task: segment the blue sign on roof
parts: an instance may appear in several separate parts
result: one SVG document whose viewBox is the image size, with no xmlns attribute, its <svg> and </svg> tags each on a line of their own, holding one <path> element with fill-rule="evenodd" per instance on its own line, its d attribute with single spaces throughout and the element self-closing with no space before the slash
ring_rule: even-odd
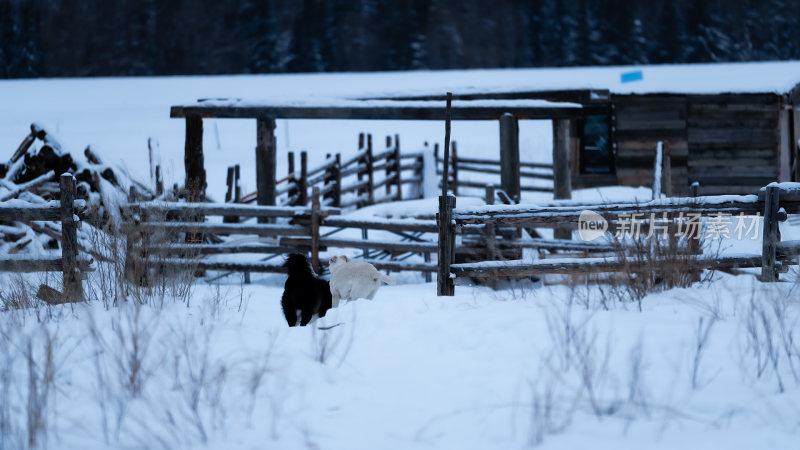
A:
<svg viewBox="0 0 800 450">
<path fill-rule="evenodd" d="M 639 71 L 625 72 L 621 74 L 621 82 L 624 83 L 637 81 L 641 81 L 643 78 L 643 74 L 641 70 L 637 70 Z"/>
</svg>

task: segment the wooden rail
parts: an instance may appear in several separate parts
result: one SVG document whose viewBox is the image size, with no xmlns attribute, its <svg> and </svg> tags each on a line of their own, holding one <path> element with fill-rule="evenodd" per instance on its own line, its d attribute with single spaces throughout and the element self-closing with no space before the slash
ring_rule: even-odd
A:
<svg viewBox="0 0 800 450">
<path fill-rule="evenodd" d="M 458 156 L 456 142 L 452 142 L 450 152 L 448 168 L 448 187 L 457 196 L 461 188 L 478 188 L 482 192 L 487 184 L 501 185 L 501 178 L 507 168 L 502 168 L 500 160 L 494 160 L 478 158 L 466 158 Z M 514 170 L 520 172 L 511 174 L 511 178 L 519 180 L 518 186 L 520 191 L 552 193 L 554 177 L 552 164 L 525 162 L 520 162 Z M 468 180 L 461 176 L 463 172 L 467 172 L 497 175 L 497 177 L 483 181 Z M 434 143 L 434 157 L 436 164 L 436 173 L 440 176 L 444 175 L 443 165 L 445 160 L 439 154 L 439 145 Z M 546 181 L 545 185 L 536 185 L 528 183 L 534 180 Z"/>
</svg>

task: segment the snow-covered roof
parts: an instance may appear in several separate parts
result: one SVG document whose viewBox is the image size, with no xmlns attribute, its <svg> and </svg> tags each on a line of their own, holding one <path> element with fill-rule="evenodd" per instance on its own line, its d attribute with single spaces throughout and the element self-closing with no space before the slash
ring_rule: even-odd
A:
<svg viewBox="0 0 800 450">
<path fill-rule="evenodd" d="M 371 82 L 361 86 L 366 96 L 398 96 L 440 94 L 447 90 L 460 94 L 501 92 L 594 89 L 607 89 L 613 94 L 683 93 L 694 94 L 737 93 L 787 93 L 800 83 L 800 61 L 782 61 L 777 62 L 692 64 L 556 68 L 504 69 L 378 73 L 370 74 L 374 82 L 383 82 L 383 88 L 374 89 Z"/>
<path fill-rule="evenodd" d="M 440 96 L 449 91 L 457 95 L 550 91 L 607 90 L 613 94 L 644 94 L 667 93 L 685 94 L 764 93 L 787 94 L 800 82 L 800 60 L 775 62 L 731 63 L 551 68 L 477 69 L 464 70 L 285 74 L 227 76 L 230 82 L 206 91 L 204 106 L 240 106 L 257 104 L 290 107 L 326 106 L 351 107 L 354 102 L 366 107 L 366 103 L 352 101 L 358 99 L 389 99 L 395 97 L 413 97 Z M 204 77 L 177 77 L 186 88 L 203 81 Z M 381 104 L 382 100 L 373 100 L 369 107 L 390 106 Z M 545 104 L 525 106 L 543 107 Z"/>
</svg>

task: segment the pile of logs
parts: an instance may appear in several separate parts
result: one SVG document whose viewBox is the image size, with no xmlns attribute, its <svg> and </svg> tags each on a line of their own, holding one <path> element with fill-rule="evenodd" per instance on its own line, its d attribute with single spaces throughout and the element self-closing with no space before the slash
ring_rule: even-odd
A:
<svg viewBox="0 0 800 450">
<path fill-rule="evenodd" d="M 67 152 L 51 134 L 37 124 L 32 124 L 30 131 L 8 161 L 0 164 L 0 203 L 17 199 L 30 203 L 44 203 L 51 200 L 60 200 L 58 177 L 64 173 L 74 174 L 77 185 L 77 198 L 86 200 L 94 225 L 101 226 L 107 222 L 109 215 L 104 205 L 105 199 L 112 198 L 124 199 L 127 195 L 126 186 L 134 186 L 142 198 L 154 198 L 153 190 L 133 180 L 124 173 L 104 164 L 99 156 L 87 146 L 82 155 Z M 59 249 L 61 239 L 60 223 L 8 219 L 0 221 L 0 251 L 10 254 L 27 253 L 39 254 L 43 251 Z"/>
</svg>

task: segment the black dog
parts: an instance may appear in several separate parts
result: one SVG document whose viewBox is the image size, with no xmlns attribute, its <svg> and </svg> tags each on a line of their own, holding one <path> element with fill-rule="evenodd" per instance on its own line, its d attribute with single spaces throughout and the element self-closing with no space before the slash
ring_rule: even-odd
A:
<svg viewBox="0 0 800 450">
<path fill-rule="evenodd" d="M 332 308 L 332 297 L 328 281 L 323 280 L 317 277 L 304 255 L 295 253 L 289 255 L 284 264 L 288 271 L 288 275 L 281 303 L 285 317 L 290 327 L 299 325 L 303 326 L 307 325 L 315 314 L 319 317 L 324 317 L 328 309 Z"/>
</svg>

